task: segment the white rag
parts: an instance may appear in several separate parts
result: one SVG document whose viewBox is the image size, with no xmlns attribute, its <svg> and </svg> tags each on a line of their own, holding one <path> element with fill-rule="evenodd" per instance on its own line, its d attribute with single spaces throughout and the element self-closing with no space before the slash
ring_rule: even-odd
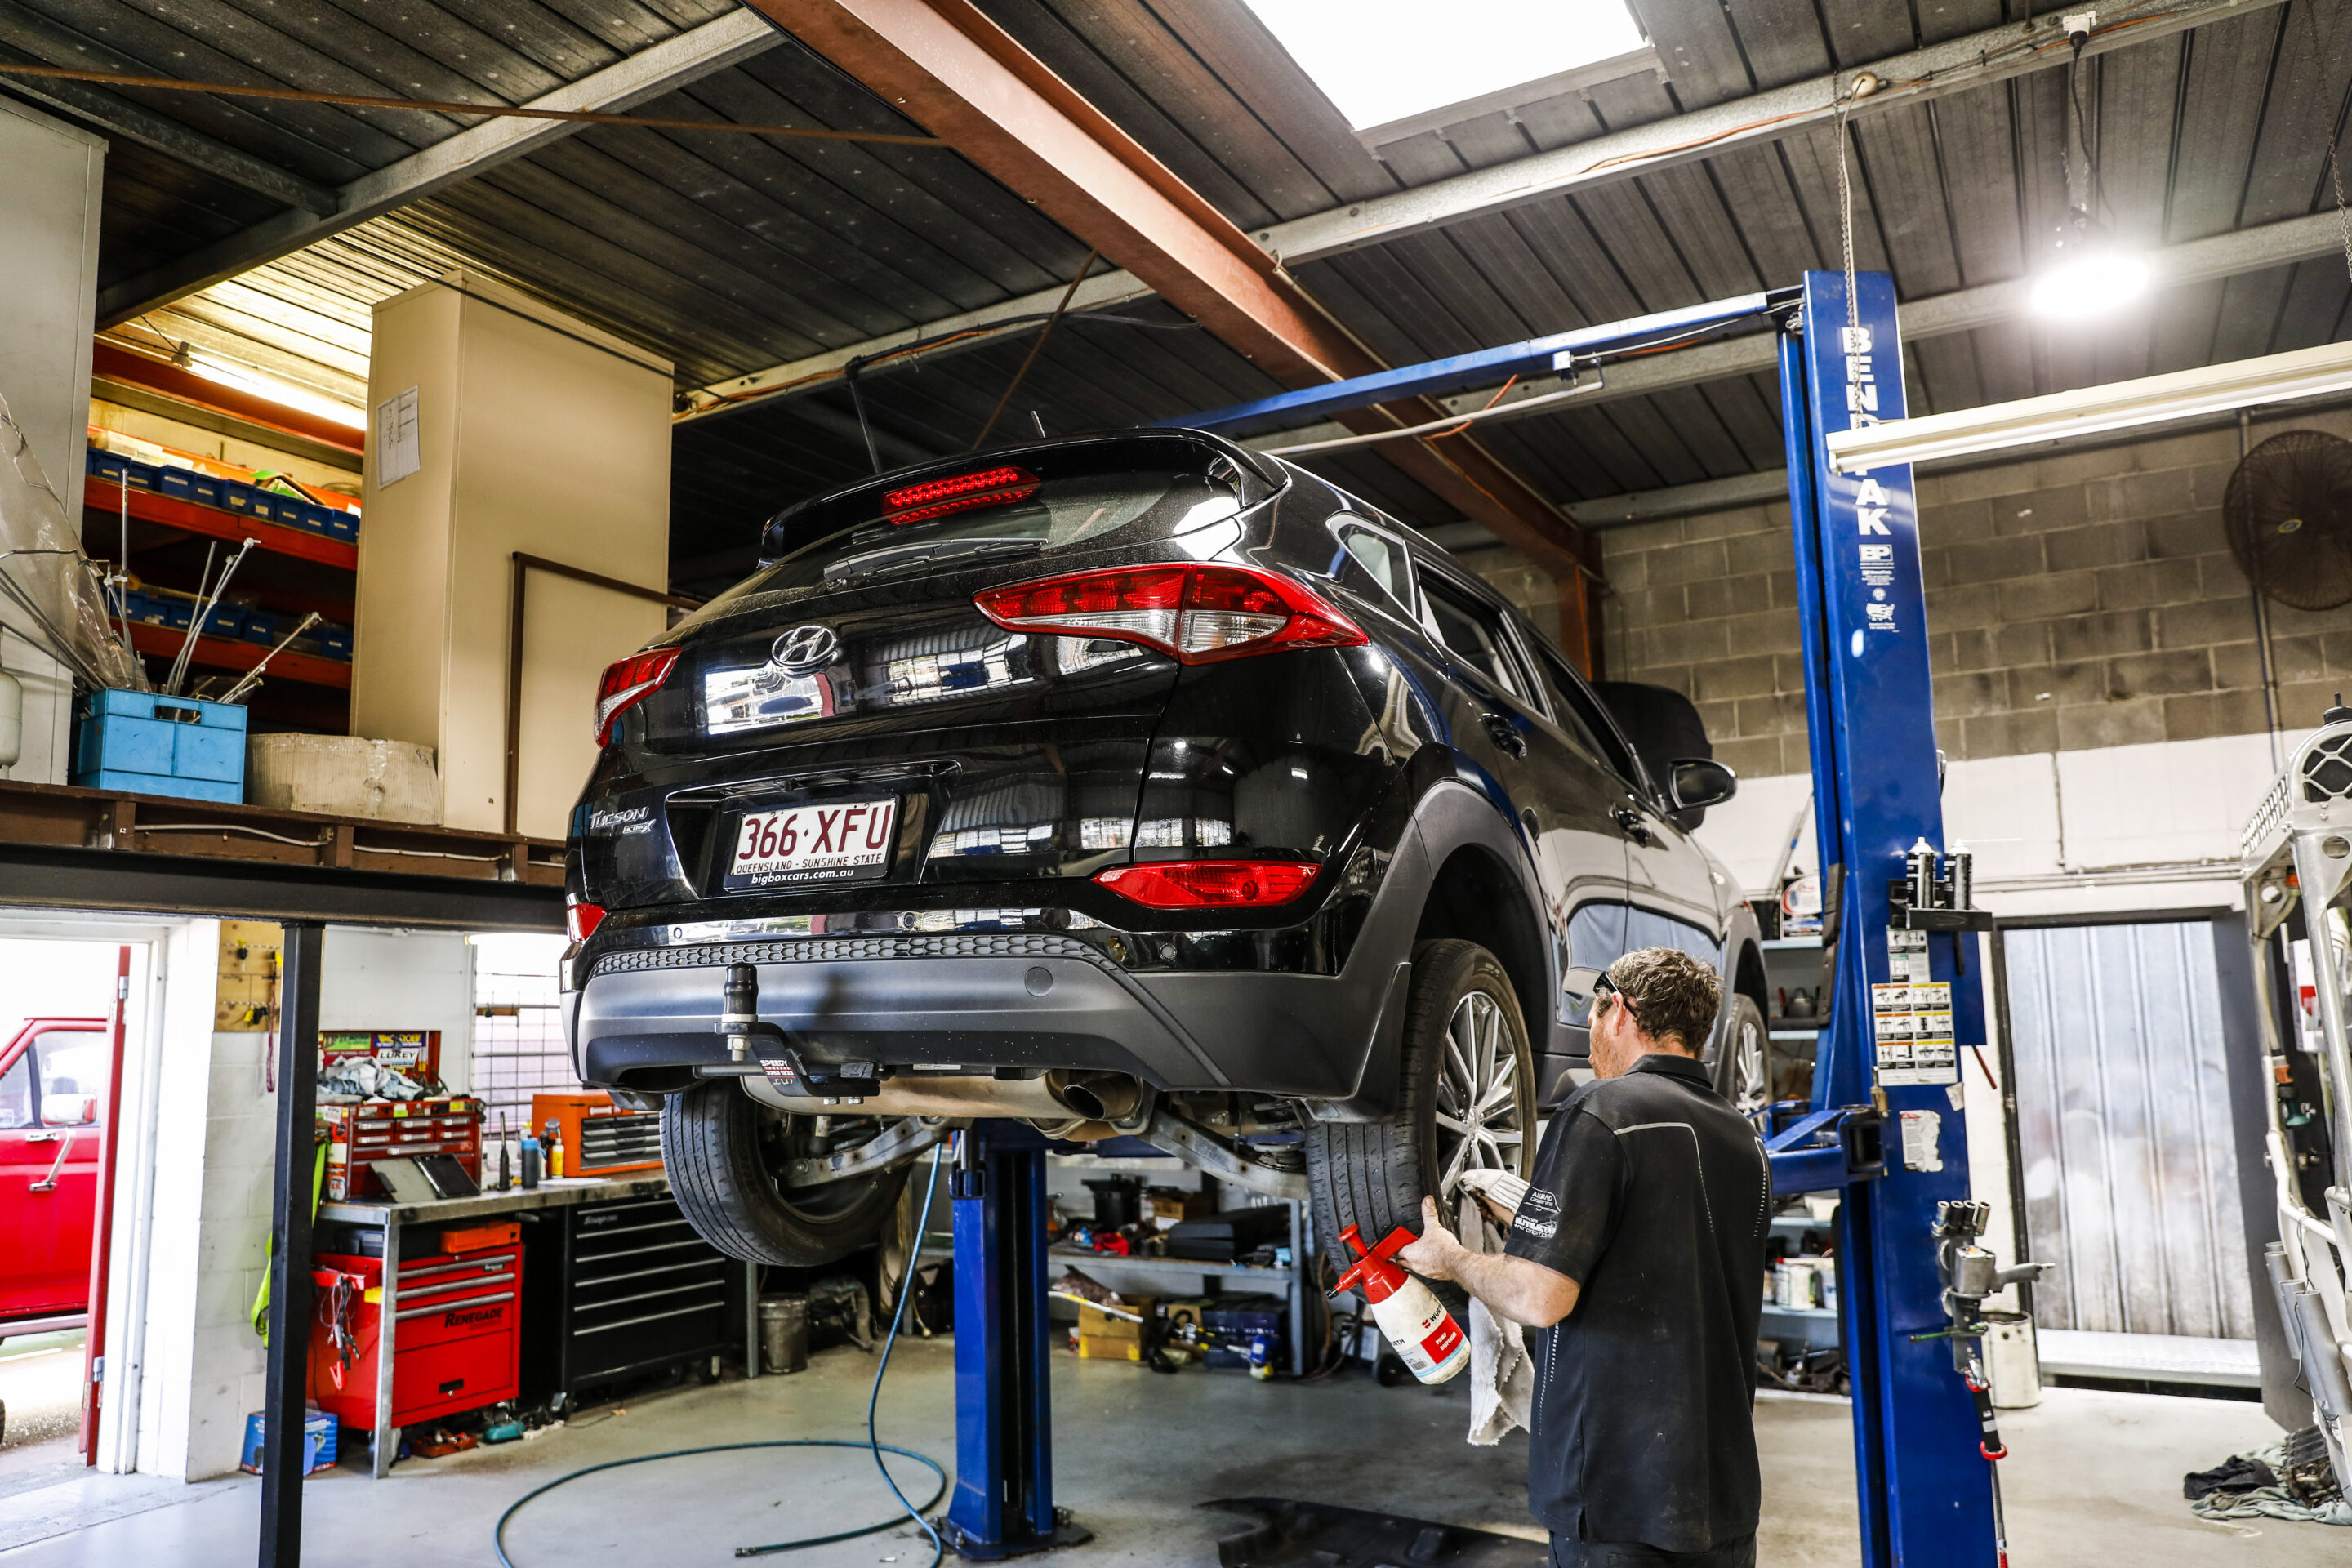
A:
<svg viewBox="0 0 2352 1568">
<path fill-rule="evenodd" d="M 1471 1356 L 1471 1411 L 1467 1441 L 1474 1446 L 1494 1446 L 1513 1427 L 1529 1428 L 1534 1379 L 1531 1357 L 1525 1345 L 1521 1325 L 1494 1317 L 1483 1302 L 1473 1298 L 1468 1308 Z M 1466 1247 L 1480 1252 L 1499 1251 L 1503 1239 L 1473 1195 L 1465 1190 L 1459 1198 L 1458 1233 Z"/>
</svg>

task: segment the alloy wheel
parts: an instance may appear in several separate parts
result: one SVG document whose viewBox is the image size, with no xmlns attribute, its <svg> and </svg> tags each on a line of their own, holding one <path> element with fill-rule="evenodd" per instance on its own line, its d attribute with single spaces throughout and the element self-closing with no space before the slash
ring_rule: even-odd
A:
<svg viewBox="0 0 2352 1568">
<path fill-rule="evenodd" d="M 1528 1108 L 1520 1104 L 1517 1053 L 1507 1034 L 1501 1007 L 1485 991 L 1472 990 L 1459 999 L 1447 1023 L 1444 1054 L 1438 1075 L 1434 1111 L 1441 1176 L 1437 1196 L 1449 1213 L 1465 1170 L 1485 1168 L 1521 1173 Z"/>
</svg>

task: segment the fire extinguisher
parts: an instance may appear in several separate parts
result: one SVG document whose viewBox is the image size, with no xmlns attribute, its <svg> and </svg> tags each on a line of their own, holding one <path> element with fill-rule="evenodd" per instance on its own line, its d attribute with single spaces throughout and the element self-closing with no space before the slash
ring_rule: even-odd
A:
<svg viewBox="0 0 2352 1568">
<path fill-rule="evenodd" d="M 1368 1252 L 1356 1226 L 1343 1229 L 1340 1238 L 1359 1255 L 1358 1259 L 1339 1279 L 1328 1294 L 1361 1287 L 1379 1327 L 1415 1377 L 1426 1384 L 1443 1384 L 1461 1373 L 1470 1363 L 1469 1343 L 1460 1326 L 1427 1286 L 1392 1261 L 1397 1252 L 1417 1239 L 1412 1231 L 1401 1226 Z"/>
</svg>

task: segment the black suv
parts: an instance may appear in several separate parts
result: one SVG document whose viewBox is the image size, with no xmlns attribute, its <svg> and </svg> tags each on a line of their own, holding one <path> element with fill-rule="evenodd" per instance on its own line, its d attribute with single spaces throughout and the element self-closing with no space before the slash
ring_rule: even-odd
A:
<svg viewBox="0 0 2352 1568">
<path fill-rule="evenodd" d="M 706 1238 L 737 1258 L 789 1265 L 828 1261 L 875 1238 L 915 1156 L 960 1118 L 1009 1116 L 1080 1141 L 1131 1133 L 1258 1191 L 1313 1198 L 1322 1237 L 1352 1222 L 1379 1237 L 1474 1165 L 1527 1170 L 1538 1116 L 1584 1058 L 1590 972 L 1635 946 L 1671 944 L 1717 963 L 1732 983 L 1707 1058 L 1736 1103 L 1762 1100 L 1763 977 L 1754 921 L 1723 869 L 1686 835 L 1736 782 L 1710 760 L 1691 704 L 1654 687 L 1591 687 L 1493 592 L 1421 536 L 1305 471 L 1202 433 L 1158 430 L 1055 440 L 908 468 L 792 507 L 766 526 L 759 571 L 604 675 L 594 721 L 603 752 L 571 826 L 565 1017 L 579 1077 L 641 1106 L 663 1097 L 665 1163 L 680 1205 Z"/>
</svg>

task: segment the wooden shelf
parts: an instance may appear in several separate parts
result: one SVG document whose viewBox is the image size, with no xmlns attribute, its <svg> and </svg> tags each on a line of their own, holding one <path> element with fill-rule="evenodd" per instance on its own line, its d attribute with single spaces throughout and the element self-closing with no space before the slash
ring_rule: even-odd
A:
<svg viewBox="0 0 2352 1568">
<path fill-rule="evenodd" d="M 306 560 L 349 572 L 356 572 L 357 552 L 355 544 L 208 506 L 132 488 L 130 493 L 130 516 L 143 521 L 237 544 L 252 537 L 260 550 Z M 120 518 L 121 506 L 121 487 L 91 475 L 85 481 L 85 508 L 108 519 Z"/>
<path fill-rule="evenodd" d="M 287 649 L 271 661 L 264 679 L 278 679 L 348 691 L 352 683 L 351 664 Z M 243 671 L 252 669 L 268 651 L 268 646 L 207 635 L 197 640 L 190 664 Z M 180 628 L 135 624 L 131 627 L 133 647 L 139 653 L 168 659 L 177 656 L 185 633 Z"/>
</svg>

